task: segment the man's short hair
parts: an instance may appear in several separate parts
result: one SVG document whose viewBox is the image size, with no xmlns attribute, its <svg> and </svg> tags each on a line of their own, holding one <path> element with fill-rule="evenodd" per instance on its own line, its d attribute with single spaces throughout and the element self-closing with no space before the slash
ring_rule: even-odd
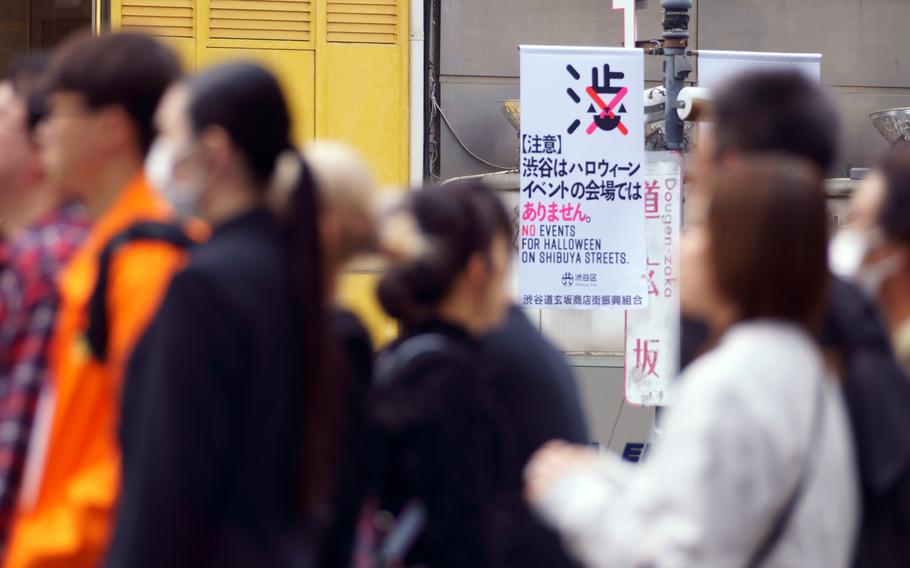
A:
<svg viewBox="0 0 910 568">
<path fill-rule="evenodd" d="M 826 173 L 832 168 L 837 154 L 839 127 L 838 115 L 831 97 L 820 84 L 799 71 L 760 71 L 740 76 L 721 86 L 715 94 L 713 108 L 715 120 L 714 128 L 715 148 L 718 156 L 731 152 L 746 154 L 771 152 L 789 154 L 809 160 Z"/>
<path fill-rule="evenodd" d="M 112 105 L 122 107 L 134 122 L 139 137 L 137 143 L 141 151 L 146 152 L 154 137 L 153 117 L 160 100 L 167 89 L 180 75 L 180 64 L 173 51 L 152 38 L 141 34 L 125 33 L 115 33 L 95 37 L 81 35 L 65 43 L 61 48 L 55 60 L 49 82 L 50 92 L 73 92 L 83 96 L 89 108 L 98 109 Z"/>
</svg>

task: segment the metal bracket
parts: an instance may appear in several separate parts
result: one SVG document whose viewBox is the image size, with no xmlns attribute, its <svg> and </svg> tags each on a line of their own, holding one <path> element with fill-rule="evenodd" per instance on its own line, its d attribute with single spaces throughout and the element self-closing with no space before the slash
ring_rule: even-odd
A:
<svg viewBox="0 0 910 568">
<path fill-rule="evenodd" d="M 690 58 L 685 55 L 674 55 L 675 63 L 675 75 L 677 79 L 685 80 L 693 70 Z"/>
<path fill-rule="evenodd" d="M 664 55 L 664 49 L 687 49 L 689 44 L 688 38 L 672 38 L 668 39 L 637 40 L 634 47 L 643 49 L 646 55 Z"/>
</svg>

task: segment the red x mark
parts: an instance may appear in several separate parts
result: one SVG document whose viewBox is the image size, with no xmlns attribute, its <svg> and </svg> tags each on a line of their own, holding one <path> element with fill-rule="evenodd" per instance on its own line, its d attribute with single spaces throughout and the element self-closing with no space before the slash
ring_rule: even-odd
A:
<svg viewBox="0 0 910 568">
<path fill-rule="evenodd" d="M 629 91 L 626 87 L 622 87 L 618 93 L 614 97 L 609 104 L 605 103 L 594 90 L 590 85 L 586 90 L 587 93 L 602 110 L 599 118 L 604 118 L 608 117 L 614 120 L 615 116 L 613 110 L 621 101 Z M 596 122 L 592 121 L 586 132 L 590 135 L 598 128 Z M 621 121 L 616 126 L 624 136 L 628 135 L 628 131 Z"/>
</svg>

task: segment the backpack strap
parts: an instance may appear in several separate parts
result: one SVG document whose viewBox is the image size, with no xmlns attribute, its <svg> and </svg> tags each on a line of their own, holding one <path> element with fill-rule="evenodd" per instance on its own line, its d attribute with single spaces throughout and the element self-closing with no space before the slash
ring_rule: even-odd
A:
<svg viewBox="0 0 910 568">
<path fill-rule="evenodd" d="M 417 335 L 406 340 L 393 350 L 382 354 L 377 361 L 374 382 L 375 386 L 380 388 L 389 387 L 402 372 L 418 362 L 443 353 L 455 351 L 461 351 L 461 347 L 456 344 L 445 335 L 438 333 L 427 333 Z"/>
<path fill-rule="evenodd" d="M 109 327 L 107 301 L 110 268 L 115 254 L 126 245 L 139 241 L 150 241 L 166 243 L 180 249 L 189 248 L 194 242 L 178 224 L 154 222 L 140 222 L 117 234 L 110 240 L 99 255 L 98 272 L 95 286 L 88 305 L 89 319 L 86 337 L 93 356 L 98 362 L 106 362 L 108 353 Z"/>
<path fill-rule="evenodd" d="M 794 487 L 787 499 L 782 505 L 764 537 L 747 564 L 747 568 L 758 568 L 763 565 L 780 542 L 788 527 L 815 469 L 818 453 L 816 449 L 820 447 L 824 428 L 825 404 L 824 379 L 823 375 L 818 383 L 812 424 L 802 468 L 800 474 Z"/>
<path fill-rule="evenodd" d="M 377 361 L 373 387 L 381 389 L 390 387 L 404 371 L 443 353 L 463 352 L 463 348 L 443 334 L 437 333 L 425 333 L 407 339 L 391 351 L 384 352 Z M 404 559 L 424 531 L 428 521 L 428 514 L 424 502 L 416 497 L 409 500 L 397 517 L 382 541 L 374 550 L 372 561 L 377 568 L 384 568 L 403 565 Z"/>
</svg>

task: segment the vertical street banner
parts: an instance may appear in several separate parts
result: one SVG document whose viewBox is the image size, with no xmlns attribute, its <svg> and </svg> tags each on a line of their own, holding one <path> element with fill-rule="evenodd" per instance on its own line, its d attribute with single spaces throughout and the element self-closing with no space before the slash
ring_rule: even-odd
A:
<svg viewBox="0 0 910 568">
<path fill-rule="evenodd" d="M 680 357 L 680 340 L 679 253 L 682 183 L 682 156 L 669 152 L 648 152 L 644 168 L 644 220 L 646 228 L 646 274 L 648 305 L 646 310 L 628 311 L 626 317 L 625 376 L 625 399 L 630 404 L 640 406 L 663 406 L 671 403 L 671 385 L 679 371 Z"/>
<path fill-rule="evenodd" d="M 521 46 L 520 220 L 518 285 L 520 304 L 533 308 L 572 310 L 609 309 L 631 310 L 644 309 L 648 304 L 647 283 L 643 275 L 646 264 L 644 203 L 645 198 L 644 179 L 643 54 L 639 49 Z"/>
</svg>

